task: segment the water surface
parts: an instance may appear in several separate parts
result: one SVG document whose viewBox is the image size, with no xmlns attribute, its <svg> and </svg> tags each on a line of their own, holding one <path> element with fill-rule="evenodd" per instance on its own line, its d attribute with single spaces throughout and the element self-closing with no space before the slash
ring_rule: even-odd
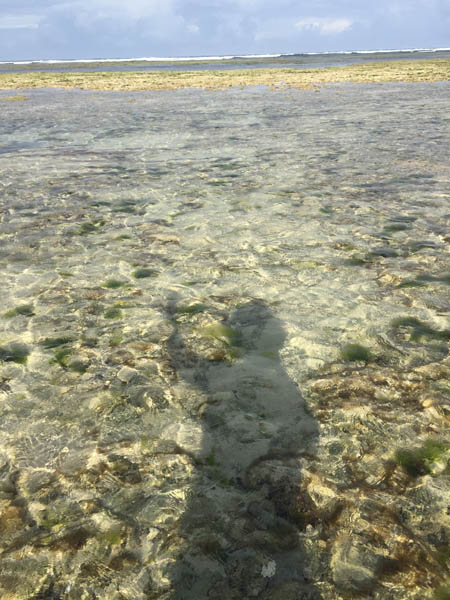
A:
<svg viewBox="0 0 450 600">
<path fill-rule="evenodd" d="M 1 103 L 1 295 L 3 335 L 0 351 L 0 397 L 2 598 L 220 599 L 339 598 L 358 593 L 366 597 L 423 600 L 446 579 L 448 551 L 448 403 L 450 160 L 449 83 L 426 84 L 333 85 L 318 91 L 247 89 L 215 92 L 146 92 L 28 91 L 23 102 Z"/>
</svg>

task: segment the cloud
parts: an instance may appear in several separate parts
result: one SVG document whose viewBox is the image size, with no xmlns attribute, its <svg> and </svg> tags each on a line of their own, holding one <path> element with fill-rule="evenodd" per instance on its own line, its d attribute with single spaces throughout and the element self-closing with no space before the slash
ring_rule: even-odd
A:
<svg viewBox="0 0 450 600">
<path fill-rule="evenodd" d="M 0 29 L 4 30 L 11 29 L 37 29 L 39 26 L 40 18 L 34 15 L 3 15 L 0 20 Z"/>
<path fill-rule="evenodd" d="M 304 18 L 296 22 L 296 28 L 301 31 L 317 31 L 323 35 L 338 34 L 350 30 L 354 22 L 348 18 L 331 18 L 311 17 L 309 18 Z"/>
</svg>

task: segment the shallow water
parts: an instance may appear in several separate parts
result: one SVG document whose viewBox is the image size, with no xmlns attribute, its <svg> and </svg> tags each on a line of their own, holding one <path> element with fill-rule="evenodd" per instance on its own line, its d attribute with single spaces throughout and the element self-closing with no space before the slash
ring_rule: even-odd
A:
<svg viewBox="0 0 450 600">
<path fill-rule="evenodd" d="M 0 522 L 3 569 L 2 598 L 222 598 L 340 598 L 351 592 L 382 599 L 428 598 L 448 575 L 448 465 L 450 209 L 449 84 L 332 85 L 319 91 L 248 89 L 223 91 L 138 92 L 26 91 L 27 101 L 1 103 L 1 304 L 5 312 L 0 352 L 1 410 Z M 397 451 L 415 453 L 412 468 Z M 437 449 L 432 456 L 421 450 L 431 442 Z"/>
</svg>

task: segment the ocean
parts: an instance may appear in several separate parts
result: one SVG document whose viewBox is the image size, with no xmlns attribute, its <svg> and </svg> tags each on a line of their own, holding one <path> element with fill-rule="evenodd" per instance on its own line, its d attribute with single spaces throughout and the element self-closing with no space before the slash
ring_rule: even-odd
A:
<svg viewBox="0 0 450 600">
<path fill-rule="evenodd" d="M 150 70 L 174 71 L 195 70 L 220 70 L 248 68 L 267 68 L 286 67 L 303 69 L 308 68 L 333 67 L 359 64 L 369 61 L 388 61 L 405 59 L 450 58 L 450 48 L 445 48 L 432 49 L 374 50 L 327 52 L 287 54 L 239 55 L 192 57 L 152 57 L 71 59 L 67 60 L 51 59 L 20 61 L 0 61 L 0 72 L 22 72 L 32 70 L 59 72 L 141 71 Z"/>
</svg>

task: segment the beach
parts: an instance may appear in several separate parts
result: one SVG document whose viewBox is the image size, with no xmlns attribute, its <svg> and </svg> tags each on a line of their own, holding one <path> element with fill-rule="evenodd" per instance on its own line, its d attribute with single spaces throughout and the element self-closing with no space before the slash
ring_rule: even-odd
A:
<svg viewBox="0 0 450 600">
<path fill-rule="evenodd" d="M 445 59 L 369 63 L 338 68 L 124 73 L 0 73 L 1 233 L 0 456 L 0 595 L 4 600 L 42 598 L 134 600 L 196 600 L 204 598 L 274 600 L 372 598 L 376 600 L 419 600 L 443 597 L 449 574 L 449 501 L 450 181 L 450 62 Z"/>
</svg>

